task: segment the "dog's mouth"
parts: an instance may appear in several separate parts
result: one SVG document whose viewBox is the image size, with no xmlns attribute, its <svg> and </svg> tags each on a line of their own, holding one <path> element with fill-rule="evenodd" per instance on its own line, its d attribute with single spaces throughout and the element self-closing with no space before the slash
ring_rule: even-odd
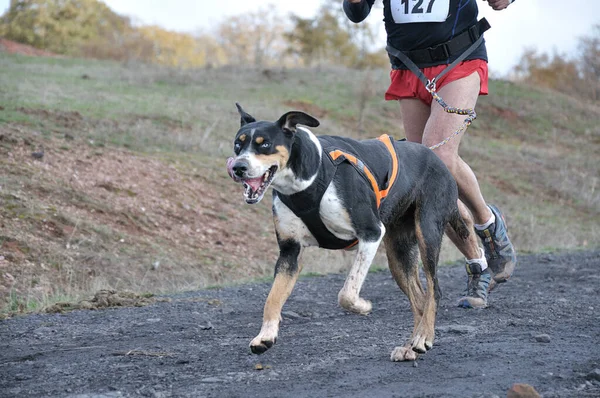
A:
<svg viewBox="0 0 600 398">
<path fill-rule="evenodd" d="M 270 185 L 274 177 L 278 167 L 274 165 L 269 168 L 261 177 L 244 179 L 242 181 L 244 188 L 244 196 L 246 203 L 251 204 L 255 204 L 259 202 L 263 197 L 267 189 Z"/>
<path fill-rule="evenodd" d="M 257 204 L 263 197 L 265 192 L 272 182 L 278 169 L 278 165 L 273 165 L 267 169 L 267 170 L 262 176 L 253 178 L 246 178 L 237 176 L 233 170 L 235 161 L 233 157 L 227 158 L 227 171 L 231 178 L 236 182 L 242 183 L 244 187 L 244 197 L 247 204 Z"/>
<path fill-rule="evenodd" d="M 259 202 L 263 197 L 267 189 L 270 185 L 277 171 L 278 167 L 275 165 L 269 168 L 261 177 L 245 179 L 241 180 L 243 184 L 244 188 L 244 196 L 246 203 L 251 204 L 255 204 Z"/>
</svg>

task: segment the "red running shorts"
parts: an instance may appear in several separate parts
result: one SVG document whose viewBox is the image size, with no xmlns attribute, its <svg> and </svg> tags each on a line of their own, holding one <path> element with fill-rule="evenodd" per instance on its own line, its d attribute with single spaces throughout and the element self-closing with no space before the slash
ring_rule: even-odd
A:
<svg viewBox="0 0 600 398">
<path fill-rule="evenodd" d="M 409 70 L 392 70 L 390 74 L 391 83 L 385 95 L 385 100 L 397 100 L 411 98 L 418 98 L 427 105 L 431 105 L 433 97 L 426 89 L 423 83 L 419 80 L 417 76 Z M 480 75 L 480 88 L 479 95 L 488 95 L 488 67 L 486 61 L 479 59 L 474 59 L 461 62 L 437 82 L 436 86 L 438 90 L 449 83 L 471 75 L 475 71 Z M 437 66 L 423 68 L 422 71 L 428 79 L 432 79 L 444 70 L 447 65 L 439 65 Z"/>
</svg>

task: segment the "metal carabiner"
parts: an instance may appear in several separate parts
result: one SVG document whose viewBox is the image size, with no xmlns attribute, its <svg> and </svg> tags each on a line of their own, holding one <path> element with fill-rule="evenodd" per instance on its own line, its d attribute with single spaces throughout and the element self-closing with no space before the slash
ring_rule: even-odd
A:
<svg viewBox="0 0 600 398">
<path fill-rule="evenodd" d="M 436 79 L 435 77 L 432 79 L 427 81 L 426 88 L 426 90 L 430 93 L 432 93 L 436 91 Z"/>
</svg>

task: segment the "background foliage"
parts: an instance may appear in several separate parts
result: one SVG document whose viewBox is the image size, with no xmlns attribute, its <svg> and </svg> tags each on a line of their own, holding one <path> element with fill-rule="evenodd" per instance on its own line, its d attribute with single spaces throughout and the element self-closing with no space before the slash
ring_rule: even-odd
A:
<svg viewBox="0 0 600 398">
<path fill-rule="evenodd" d="M 122 61 L 139 61 L 180 68 L 215 67 L 226 65 L 237 65 L 246 67 L 301 66 L 336 65 L 359 69 L 387 67 L 388 60 L 383 47 L 376 48 L 371 44 L 376 42 L 376 33 L 373 27 L 365 23 L 353 24 L 345 16 L 338 0 L 325 0 L 314 18 L 303 18 L 293 13 L 283 18 L 273 5 L 248 13 L 223 19 L 212 31 L 193 34 L 169 31 L 157 26 L 139 26 L 129 18 L 117 14 L 99 0 L 12 0 L 10 8 L 0 19 L 0 36 L 59 54 Z M 534 49 L 527 49 L 515 69 L 517 78 L 539 85 L 598 101 L 600 97 L 600 23 L 590 30 L 590 35 L 579 39 L 578 55 L 570 58 L 561 54 L 540 54 Z"/>
</svg>

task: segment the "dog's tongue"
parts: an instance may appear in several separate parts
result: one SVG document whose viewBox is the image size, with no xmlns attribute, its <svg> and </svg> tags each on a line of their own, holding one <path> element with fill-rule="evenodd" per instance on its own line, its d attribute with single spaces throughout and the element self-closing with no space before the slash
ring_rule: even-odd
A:
<svg viewBox="0 0 600 398">
<path fill-rule="evenodd" d="M 258 177 L 260 178 L 256 178 L 244 180 L 245 183 L 249 185 L 252 189 L 253 191 L 257 191 L 260 187 L 262 184 L 262 177 Z"/>
</svg>

